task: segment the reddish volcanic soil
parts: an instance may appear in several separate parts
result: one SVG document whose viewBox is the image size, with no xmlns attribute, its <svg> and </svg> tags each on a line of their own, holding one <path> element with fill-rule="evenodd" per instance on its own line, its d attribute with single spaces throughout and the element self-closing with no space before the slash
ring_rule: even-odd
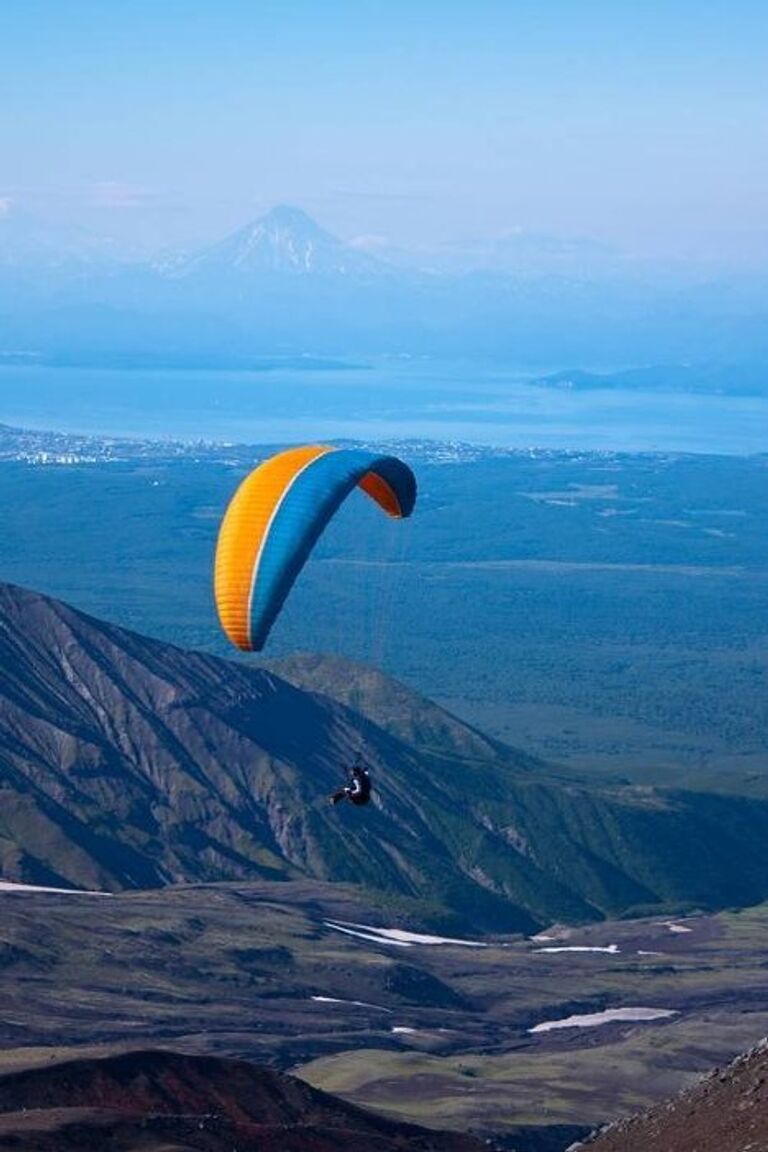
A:
<svg viewBox="0 0 768 1152">
<path fill-rule="evenodd" d="M 768 1152 L 768 1039 L 723 1069 L 717 1069 L 702 1081 L 678 1096 L 639 1115 L 614 1123 L 596 1137 L 577 1147 L 587 1152 L 725 1152 Z"/>
<path fill-rule="evenodd" d="M 309 1087 L 301 1081 L 245 1062 L 183 1055 L 164 1051 L 138 1051 L 99 1060 L 79 1060 L 11 1074 L 0 1078 L 0 1152 L 147 1152 L 245 1152 L 399 1152 L 488 1152 L 487 1145 L 459 1133 L 443 1133 L 383 1119 Z"/>
</svg>

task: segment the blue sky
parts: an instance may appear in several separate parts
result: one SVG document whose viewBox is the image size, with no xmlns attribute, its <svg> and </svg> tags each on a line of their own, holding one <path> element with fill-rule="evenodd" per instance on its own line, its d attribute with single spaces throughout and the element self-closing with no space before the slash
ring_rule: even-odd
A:
<svg viewBox="0 0 768 1152">
<path fill-rule="evenodd" d="M 585 2 L 581 0 L 401 2 L 182 0 L 4 0 L 0 8 L 0 205 L 108 230 L 121 242 L 191 244 L 211 239 L 278 202 L 298 203 L 345 238 L 368 236 L 396 245 L 461 244 L 513 230 L 590 237 L 639 255 L 720 259 L 737 265 L 768 256 L 768 4 L 760 2 Z"/>
</svg>

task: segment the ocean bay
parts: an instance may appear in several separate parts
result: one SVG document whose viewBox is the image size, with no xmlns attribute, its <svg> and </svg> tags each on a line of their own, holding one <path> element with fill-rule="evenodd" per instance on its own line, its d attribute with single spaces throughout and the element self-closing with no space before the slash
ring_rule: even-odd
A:
<svg viewBox="0 0 768 1152">
<path fill-rule="evenodd" d="M 294 366 L 255 371 L 6 365 L 0 369 L 0 421 L 13 426 L 103 435 L 255 443 L 283 443 L 319 439 L 427 439 L 460 441 L 495 447 L 750 455 L 768 450 L 768 398 L 751 396 L 704 395 L 672 391 L 543 389 L 529 383 L 543 371 L 465 362 L 386 360 L 364 367 L 302 368 Z"/>
</svg>

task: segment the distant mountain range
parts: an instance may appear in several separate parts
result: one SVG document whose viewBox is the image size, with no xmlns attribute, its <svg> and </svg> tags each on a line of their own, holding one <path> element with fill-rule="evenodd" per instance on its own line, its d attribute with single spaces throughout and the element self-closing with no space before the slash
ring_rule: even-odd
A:
<svg viewBox="0 0 768 1152">
<path fill-rule="evenodd" d="M 0 865 L 4 878 L 42 884 L 109 889 L 155 887 L 178 882 L 303 876 L 354 883 L 424 901 L 425 915 L 449 912 L 460 923 L 490 930 L 530 930 L 556 920 L 587 920 L 634 911 L 746 905 L 768 896 L 768 802 L 721 795 L 582 783 L 486 737 L 415 694 L 372 671 L 363 673 L 342 662 L 292 661 L 281 675 L 179 649 L 95 620 L 53 600 L 8 585 L 0 586 L 0 799 Z M 376 787 L 375 803 L 367 811 L 329 807 L 328 796 L 358 752 L 370 763 Z"/>
<path fill-rule="evenodd" d="M 677 277 L 638 271 L 607 259 L 602 249 L 513 234 L 468 259 L 463 272 L 428 260 L 426 267 L 386 258 L 335 238 L 299 209 L 281 206 L 201 251 L 166 256 L 151 262 L 125 264 L 102 252 L 86 236 L 67 236 L 65 241 L 8 212 L 0 220 L 0 354 L 24 352 L 42 356 L 163 356 L 212 358 L 223 367 L 243 357 L 309 353 L 332 356 L 390 354 L 503 357 L 516 363 L 587 362 L 717 358 L 732 361 L 768 357 L 768 284 L 759 279 L 686 282 Z"/>
</svg>

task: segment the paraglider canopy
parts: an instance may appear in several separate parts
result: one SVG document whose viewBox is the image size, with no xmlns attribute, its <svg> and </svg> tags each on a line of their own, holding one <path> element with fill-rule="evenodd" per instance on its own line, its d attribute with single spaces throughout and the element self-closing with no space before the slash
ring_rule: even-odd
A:
<svg viewBox="0 0 768 1152">
<path fill-rule="evenodd" d="M 410 468 L 400 459 L 355 449 L 341 449 L 320 445 L 309 445 L 283 451 L 263 462 L 241 483 L 227 509 L 220 528 L 215 559 L 214 590 L 220 622 L 231 642 L 244 651 L 261 650 L 292 586 L 322 532 L 348 494 L 358 486 L 392 518 L 410 517 L 416 498 L 416 480 Z"/>
</svg>

